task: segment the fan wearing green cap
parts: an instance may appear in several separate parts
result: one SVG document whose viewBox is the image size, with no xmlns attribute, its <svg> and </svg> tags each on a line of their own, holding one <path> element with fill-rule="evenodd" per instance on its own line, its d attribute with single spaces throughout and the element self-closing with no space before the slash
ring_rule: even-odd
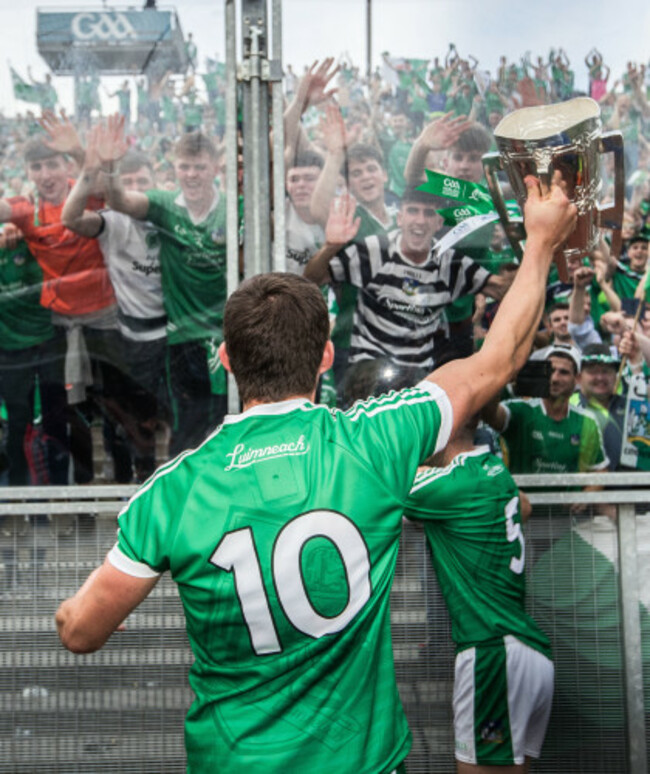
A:
<svg viewBox="0 0 650 774">
<path fill-rule="evenodd" d="M 608 345 L 595 343 L 585 347 L 582 354 L 582 366 L 579 378 L 579 392 L 573 394 L 570 402 L 575 405 L 590 409 L 597 420 L 602 433 L 605 450 L 610 463 L 610 470 L 615 470 L 619 467 L 626 406 L 626 398 L 615 393 L 618 369 L 621 361 L 619 354 L 613 354 Z"/>
</svg>

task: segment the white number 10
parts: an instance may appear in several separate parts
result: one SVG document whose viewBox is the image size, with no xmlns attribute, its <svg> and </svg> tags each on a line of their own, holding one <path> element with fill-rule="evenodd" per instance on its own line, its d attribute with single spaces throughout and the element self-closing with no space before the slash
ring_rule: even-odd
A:
<svg viewBox="0 0 650 774">
<path fill-rule="evenodd" d="M 315 638 L 341 631 L 365 605 L 371 594 L 369 553 L 361 533 L 353 522 L 341 514 L 326 510 L 317 510 L 300 515 L 289 522 L 280 532 L 274 545 L 272 559 L 272 574 L 278 598 L 288 619 L 296 629 Z M 225 534 L 209 560 L 213 565 L 233 574 L 236 590 L 254 651 L 259 655 L 276 653 L 282 650 L 277 630 L 271 611 L 252 530 L 248 527 Z M 309 539 L 322 537 L 332 542 L 339 553 L 346 574 L 349 593 L 346 606 L 338 615 L 331 617 L 321 616 L 314 608 L 308 596 L 302 574 L 301 559 L 302 551 Z"/>
</svg>

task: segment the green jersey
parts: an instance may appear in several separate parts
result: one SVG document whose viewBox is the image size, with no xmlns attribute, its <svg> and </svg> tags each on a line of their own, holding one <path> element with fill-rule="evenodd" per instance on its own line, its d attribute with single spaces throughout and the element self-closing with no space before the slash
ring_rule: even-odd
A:
<svg viewBox="0 0 650 774">
<path fill-rule="evenodd" d="M 178 585 L 195 660 L 189 677 L 196 697 L 185 722 L 189 772 L 239 774 L 244 771 L 373 774 L 389 773 L 409 753 L 410 737 L 396 687 L 391 643 L 389 597 L 398 548 L 404 505 L 419 463 L 448 440 L 452 413 L 445 393 L 429 382 L 356 405 L 345 413 L 297 399 L 259 406 L 227 419 L 199 448 L 186 452 L 158 470 L 119 515 L 119 539 L 108 560 L 125 573 L 147 577 L 169 570 Z"/>
<path fill-rule="evenodd" d="M 636 290 L 644 275 L 643 273 L 639 273 L 631 269 L 629 265 L 617 260 L 616 269 L 612 277 L 612 282 L 614 290 L 620 299 L 627 298 L 634 298 Z"/>
<path fill-rule="evenodd" d="M 146 193 L 149 200 L 147 219 L 159 228 L 161 246 L 160 251 L 161 276 L 165 308 L 168 316 L 168 339 L 171 344 L 207 338 L 212 338 L 221 341 L 223 312 L 226 296 L 226 211 L 225 198 L 217 193 L 215 188 L 215 198 L 213 206 L 206 218 L 199 223 L 194 223 L 184 201 L 184 197 L 178 192 L 151 190 Z"/>
<path fill-rule="evenodd" d="M 453 639 L 459 650 L 499 640 L 509 633 L 549 657 L 551 648 L 548 639 L 524 610 L 525 582 L 525 547 L 521 524 L 519 493 L 514 481 L 501 460 L 489 452 L 488 447 L 479 447 L 474 450 L 460 453 L 445 468 L 430 468 L 416 476 L 407 504 L 405 516 L 422 521 L 431 550 L 433 563 L 451 618 Z"/>
<path fill-rule="evenodd" d="M 406 182 L 404 176 L 404 171 L 413 143 L 406 140 L 396 140 L 391 148 L 387 158 L 387 169 L 389 176 L 389 188 L 396 196 L 401 197 L 406 187 Z"/>
<path fill-rule="evenodd" d="M 54 333 L 51 321 L 51 311 L 40 305 L 40 298 L 43 280 L 42 270 L 28 249 L 25 241 L 20 241 L 16 247 L 0 249 L 0 348 L 6 350 L 18 350 L 38 345 L 52 338 Z"/>
<path fill-rule="evenodd" d="M 609 464 L 604 450 L 601 432 L 596 420 L 587 410 L 569 404 L 565 418 L 559 421 L 548 417 L 542 398 L 508 400 L 502 404 L 507 412 L 506 426 L 502 433 L 508 448 L 508 467 L 512 473 L 571 473 L 604 470 Z"/>
</svg>

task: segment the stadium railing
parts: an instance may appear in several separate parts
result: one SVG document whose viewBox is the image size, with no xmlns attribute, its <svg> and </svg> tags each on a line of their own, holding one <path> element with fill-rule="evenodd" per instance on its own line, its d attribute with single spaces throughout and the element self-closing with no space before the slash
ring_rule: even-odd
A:
<svg viewBox="0 0 650 774">
<path fill-rule="evenodd" d="M 184 772 L 183 717 L 193 698 L 186 679 L 192 658 L 185 633 L 183 612 L 173 581 L 164 576 L 147 601 L 127 619 L 125 631 L 115 635 L 99 653 L 77 657 L 60 647 L 52 617 L 60 601 L 75 591 L 115 541 L 116 515 L 136 487 L 92 486 L 88 487 L 3 488 L 0 517 L 0 774 L 36 772 L 141 772 Z M 556 689 L 551 721 L 541 759 L 531 771 L 570 774 L 645 774 L 648 770 L 648 719 L 650 697 L 650 476 L 639 473 L 519 477 L 535 508 L 526 528 L 528 610 L 552 640 L 556 673 Z M 413 734 L 413 749 L 407 761 L 408 774 L 454 770 L 451 706 L 454 656 L 448 617 L 433 574 L 421 528 L 405 522 L 392 597 L 393 645 L 398 683 Z M 603 491 L 581 491 L 584 486 L 606 486 Z"/>
</svg>

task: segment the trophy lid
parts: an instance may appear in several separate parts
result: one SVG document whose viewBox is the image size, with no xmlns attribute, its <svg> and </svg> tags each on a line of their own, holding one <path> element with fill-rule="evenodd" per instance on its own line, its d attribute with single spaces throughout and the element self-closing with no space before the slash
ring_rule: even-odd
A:
<svg viewBox="0 0 650 774">
<path fill-rule="evenodd" d="M 494 131 L 496 137 L 513 140 L 542 140 L 550 136 L 562 134 L 579 124 L 590 119 L 598 119 L 600 115 L 600 108 L 596 101 L 588 97 L 580 97 L 554 104 L 522 108 L 507 115 L 500 121 Z"/>
</svg>

